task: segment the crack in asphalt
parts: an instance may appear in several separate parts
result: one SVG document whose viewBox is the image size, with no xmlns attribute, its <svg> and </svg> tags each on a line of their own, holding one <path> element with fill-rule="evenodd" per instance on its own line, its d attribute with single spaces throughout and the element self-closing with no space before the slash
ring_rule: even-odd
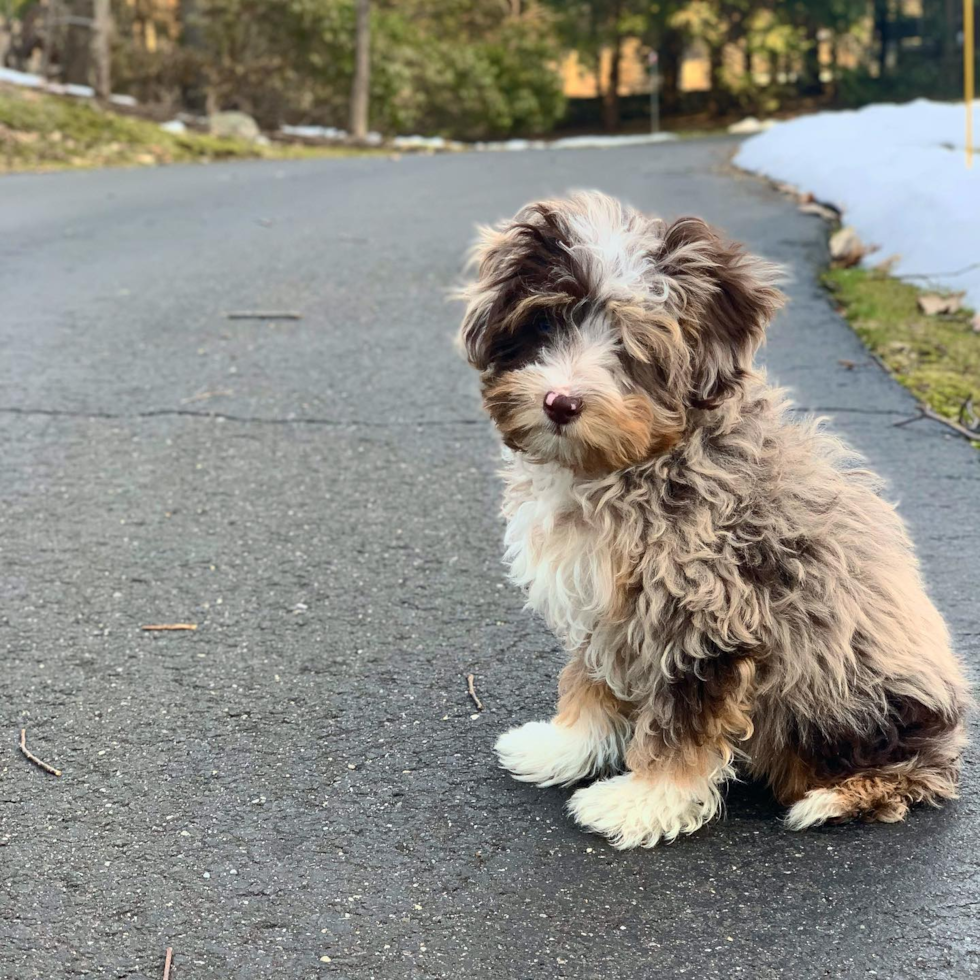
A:
<svg viewBox="0 0 980 980">
<path fill-rule="evenodd" d="M 842 414 L 844 413 L 851 414 L 908 417 L 909 412 L 898 410 L 828 406 L 792 406 L 792 412 L 825 412 Z"/>
<path fill-rule="evenodd" d="M 364 427 L 387 428 L 445 426 L 460 425 L 480 425 L 486 423 L 485 419 L 404 420 L 388 422 L 369 420 L 349 420 L 299 416 L 283 418 L 256 416 L 245 416 L 223 412 L 207 412 L 182 409 L 155 409 L 132 413 L 117 413 L 102 411 L 84 411 L 7 406 L 0 408 L 0 414 L 23 416 L 62 417 L 95 420 L 131 420 L 167 417 L 187 417 L 250 424 L 283 425 L 301 425 L 335 427 Z M 829 406 L 793 406 L 791 410 L 795 412 L 825 412 L 870 415 L 908 417 L 908 412 L 896 410 Z"/>
<path fill-rule="evenodd" d="M 331 427 L 369 427 L 384 428 L 421 427 L 484 424 L 484 419 L 408 420 L 388 422 L 366 420 L 347 420 L 307 417 L 274 418 L 258 416 L 244 416 L 221 412 L 204 412 L 181 409 L 156 409 L 132 413 L 116 413 L 100 411 L 80 411 L 55 409 L 26 408 L 14 406 L 0 407 L 0 414 L 21 416 L 62 417 L 92 420 L 131 420 L 168 417 L 185 417 L 225 421 L 247 424 L 326 426 Z"/>
</svg>

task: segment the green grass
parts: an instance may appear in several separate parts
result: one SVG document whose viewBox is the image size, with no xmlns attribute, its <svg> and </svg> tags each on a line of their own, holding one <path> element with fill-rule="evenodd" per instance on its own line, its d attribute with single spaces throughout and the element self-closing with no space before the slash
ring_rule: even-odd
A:
<svg viewBox="0 0 980 980">
<path fill-rule="evenodd" d="M 922 402 L 947 418 L 958 421 L 962 406 L 969 397 L 980 406 L 980 334 L 974 332 L 971 325 L 972 311 L 965 309 L 948 316 L 926 316 L 916 307 L 920 289 L 883 274 L 861 269 L 833 269 L 824 274 L 824 282 L 833 293 L 851 324 L 870 350 L 878 356 L 901 383 Z"/>
<path fill-rule="evenodd" d="M 156 123 L 104 110 L 94 103 L 0 85 L 0 172 L 28 171 L 108 166 L 135 166 L 186 162 L 254 158 L 280 159 L 354 155 L 372 151 L 342 148 L 316 148 L 279 144 L 260 146 L 241 140 L 224 139 L 198 133 L 174 134 L 164 132 Z"/>
</svg>

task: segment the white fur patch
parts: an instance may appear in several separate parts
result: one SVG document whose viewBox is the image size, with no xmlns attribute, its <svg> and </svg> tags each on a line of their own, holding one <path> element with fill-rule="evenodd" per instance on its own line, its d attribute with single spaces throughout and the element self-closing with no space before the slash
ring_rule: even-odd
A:
<svg viewBox="0 0 980 980">
<path fill-rule="evenodd" d="M 635 213 L 612 198 L 599 194 L 591 193 L 575 197 L 582 206 L 581 212 L 572 211 L 568 216 L 572 242 L 567 248 L 589 267 L 593 280 L 598 283 L 600 293 L 606 297 L 630 300 L 640 293 L 662 302 L 667 298 L 666 281 L 658 275 L 651 257 L 652 247 L 648 222 L 637 222 Z"/>
<path fill-rule="evenodd" d="M 508 521 L 505 537 L 505 561 L 509 566 L 511 580 L 525 591 L 528 606 L 540 614 L 571 651 L 586 644 L 600 614 L 613 603 L 615 596 L 615 577 L 611 554 L 600 546 L 594 531 L 583 519 L 581 506 L 574 496 L 575 477 L 569 470 L 556 464 L 531 464 L 518 457 L 513 460 L 505 511 Z"/>
<path fill-rule="evenodd" d="M 574 818 L 581 826 L 605 836 L 618 848 L 653 847 L 662 840 L 671 841 L 681 834 L 693 833 L 709 820 L 717 816 L 722 807 L 719 783 L 728 770 L 724 769 L 716 776 L 681 786 L 666 776 L 640 777 L 631 773 L 599 781 L 574 793 L 567 805 Z"/>
<path fill-rule="evenodd" d="M 570 726 L 547 722 L 530 722 L 507 731 L 498 738 L 495 747 L 501 766 L 509 770 L 516 779 L 542 786 L 567 785 L 616 766 L 622 756 L 624 738 L 622 733 L 584 718 Z"/>
<path fill-rule="evenodd" d="M 842 816 L 847 812 L 847 807 L 840 794 L 832 789 L 816 789 L 810 791 L 800 800 L 791 807 L 785 818 L 785 824 L 788 829 L 797 831 L 820 825 L 830 819 Z"/>
</svg>

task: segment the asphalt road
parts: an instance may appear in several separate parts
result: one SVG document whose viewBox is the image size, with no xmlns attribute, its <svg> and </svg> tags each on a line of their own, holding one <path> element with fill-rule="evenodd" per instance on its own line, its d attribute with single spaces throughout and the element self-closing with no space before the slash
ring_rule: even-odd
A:
<svg viewBox="0 0 980 980">
<path fill-rule="evenodd" d="M 980 974 L 980 774 L 971 748 L 961 801 L 894 826 L 850 826 L 789 834 L 764 789 L 734 785 L 725 821 L 656 851 L 620 853 L 572 826 L 562 811 L 567 792 L 518 785 L 495 768 L 490 745 L 504 727 L 550 713 L 560 652 L 501 576 L 494 436 L 479 412 L 475 380 L 451 348 L 459 309 L 445 300 L 476 222 L 508 215 L 530 197 L 595 186 L 667 215 L 697 212 L 794 270 L 791 306 L 775 325 L 765 359 L 802 407 L 821 411 L 887 475 L 916 536 L 932 591 L 975 678 L 980 657 L 978 455 L 929 421 L 895 429 L 913 402 L 872 363 L 815 282 L 824 256 L 824 227 L 762 184 L 726 170 L 730 141 L 624 149 L 277 163 L 5 177 L 0 186 L 0 978 L 160 978 L 167 945 L 176 951 L 172 980 L 304 978 L 746 978 L 960 978 Z M 35 752 L 65 770 L 59 780 L 29 765 L 15 745 L 22 725 Z M 300 310 L 296 321 L 228 321 L 228 310 Z M 142 624 L 196 622 L 195 632 L 146 634 Z M 475 718 L 464 680 L 472 671 L 487 709 Z"/>
</svg>

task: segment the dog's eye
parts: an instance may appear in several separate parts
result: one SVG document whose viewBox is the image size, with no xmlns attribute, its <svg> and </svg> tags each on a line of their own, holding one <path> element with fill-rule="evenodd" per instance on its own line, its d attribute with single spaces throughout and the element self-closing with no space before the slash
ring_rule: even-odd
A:
<svg viewBox="0 0 980 980">
<path fill-rule="evenodd" d="M 533 361 L 539 350 L 555 332 L 555 324 L 552 318 L 542 314 L 529 319 L 518 328 L 515 333 L 500 338 L 494 346 L 493 361 L 502 369 L 513 370 Z"/>
</svg>

